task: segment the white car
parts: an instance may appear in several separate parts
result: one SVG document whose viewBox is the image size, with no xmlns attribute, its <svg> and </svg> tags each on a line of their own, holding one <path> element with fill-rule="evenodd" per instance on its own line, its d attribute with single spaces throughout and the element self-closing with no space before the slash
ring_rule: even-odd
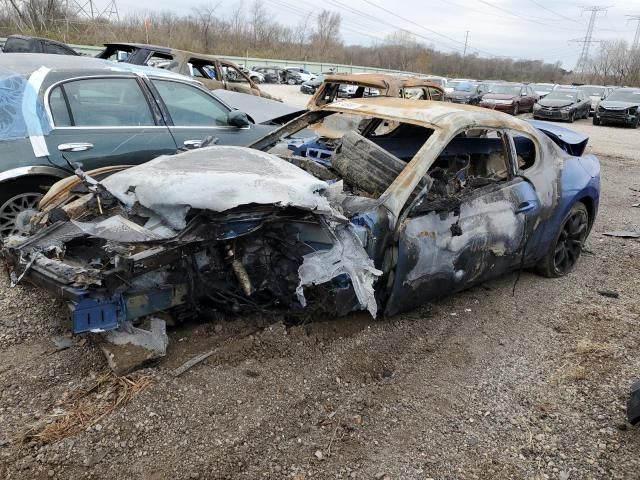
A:
<svg viewBox="0 0 640 480">
<path fill-rule="evenodd" d="M 300 77 L 302 81 L 302 83 L 315 79 L 317 75 L 313 74 L 310 72 L 302 68 L 298 67 L 289 67 L 285 69 L 288 71 L 297 73 Z"/>
<path fill-rule="evenodd" d="M 577 87 L 581 90 L 591 99 L 591 104 L 590 115 L 593 116 L 601 101 L 603 100 L 611 93 L 612 89 L 608 87 L 595 85 L 585 85 Z"/>
<path fill-rule="evenodd" d="M 453 87 L 449 87 L 448 84 L 448 79 L 445 77 L 438 76 L 434 76 L 430 75 L 430 76 L 423 77 L 424 79 L 434 83 L 441 86 L 445 91 L 445 93 L 452 93 L 453 91 Z"/>
<path fill-rule="evenodd" d="M 266 80 L 263 74 L 259 72 L 252 70 L 246 68 L 241 66 L 240 70 L 248 76 L 255 83 L 262 83 Z"/>
</svg>

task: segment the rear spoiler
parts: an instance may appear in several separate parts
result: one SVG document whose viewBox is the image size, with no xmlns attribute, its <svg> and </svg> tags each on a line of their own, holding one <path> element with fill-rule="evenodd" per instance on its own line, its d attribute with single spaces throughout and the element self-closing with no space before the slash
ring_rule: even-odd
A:
<svg viewBox="0 0 640 480">
<path fill-rule="evenodd" d="M 527 120 L 531 125 L 544 133 L 556 143 L 559 147 L 572 156 L 582 156 L 587 145 L 589 138 L 583 134 L 564 127 L 537 120 Z"/>
</svg>

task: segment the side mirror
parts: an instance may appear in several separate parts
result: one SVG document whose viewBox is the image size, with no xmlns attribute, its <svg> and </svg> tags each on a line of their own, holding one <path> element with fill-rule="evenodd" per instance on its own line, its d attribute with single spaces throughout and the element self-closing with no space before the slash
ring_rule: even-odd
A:
<svg viewBox="0 0 640 480">
<path fill-rule="evenodd" d="M 227 121 L 229 125 L 240 128 L 244 128 L 249 127 L 251 123 L 246 113 L 237 110 L 229 113 L 227 117 Z"/>
</svg>

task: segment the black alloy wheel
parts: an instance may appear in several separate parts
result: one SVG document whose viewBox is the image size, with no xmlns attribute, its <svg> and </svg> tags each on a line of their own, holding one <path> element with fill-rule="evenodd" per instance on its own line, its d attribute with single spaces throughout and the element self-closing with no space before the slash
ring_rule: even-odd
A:
<svg viewBox="0 0 640 480">
<path fill-rule="evenodd" d="M 556 237 L 556 240 L 546 257 L 542 260 L 538 266 L 538 270 L 545 276 L 553 278 L 564 276 L 571 272 L 574 268 L 581 254 L 589 229 L 589 218 L 587 210 L 583 203 L 579 202 L 574 205 L 564 221 Z"/>
</svg>

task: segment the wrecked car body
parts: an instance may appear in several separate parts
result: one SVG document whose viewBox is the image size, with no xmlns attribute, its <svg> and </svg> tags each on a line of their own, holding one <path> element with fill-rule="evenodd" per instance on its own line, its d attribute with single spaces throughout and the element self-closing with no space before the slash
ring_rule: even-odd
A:
<svg viewBox="0 0 640 480">
<path fill-rule="evenodd" d="M 137 65 L 142 65 L 160 68 L 194 78 L 201 82 L 210 90 L 223 89 L 274 99 L 268 93 L 261 91 L 254 80 L 238 66 L 230 61 L 209 55 L 180 50 L 167 47 L 144 44 L 128 43 L 107 43 L 104 50 L 97 55 L 98 58 Z"/>
<path fill-rule="evenodd" d="M 250 148 L 214 146 L 154 160 L 113 174 L 100 182 L 78 171 L 90 193 L 72 195 L 73 187 L 59 188 L 44 200 L 30 237 L 9 237 L 2 250 L 12 266 L 13 281 L 30 281 L 68 300 L 75 333 L 110 330 L 161 312 L 177 319 L 193 314 L 285 311 L 292 316 L 343 315 L 356 309 L 389 316 L 518 268 L 536 267 L 544 275 L 557 278 L 572 271 L 597 212 L 599 193 L 599 162 L 593 155 L 573 156 L 557 128 L 552 138 L 527 123 L 495 111 L 445 103 L 381 97 L 334 102 L 304 114 L 254 143 Z M 317 138 L 312 146 L 302 142 L 296 151 L 278 148 L 329 117 L 357 117 L 356 127 L 339 138 Z M 328 153 L 320 157 L 310 152 L 320 149 Z"/>
<path fill-rule="evenodd" d="M 359 98 L 373 96 L 383 96 L 424 100 L 443 101 L 445 96 L 445 90 L 438 84 L 421 78 L 384 74 L 334 74 L 324 76 L 323 81 L 319 86 L 315 87 L 314 94 L 306 107 L 310 110 L 316 109 L 324 105 L 343 98 Z"/>
</svg>

